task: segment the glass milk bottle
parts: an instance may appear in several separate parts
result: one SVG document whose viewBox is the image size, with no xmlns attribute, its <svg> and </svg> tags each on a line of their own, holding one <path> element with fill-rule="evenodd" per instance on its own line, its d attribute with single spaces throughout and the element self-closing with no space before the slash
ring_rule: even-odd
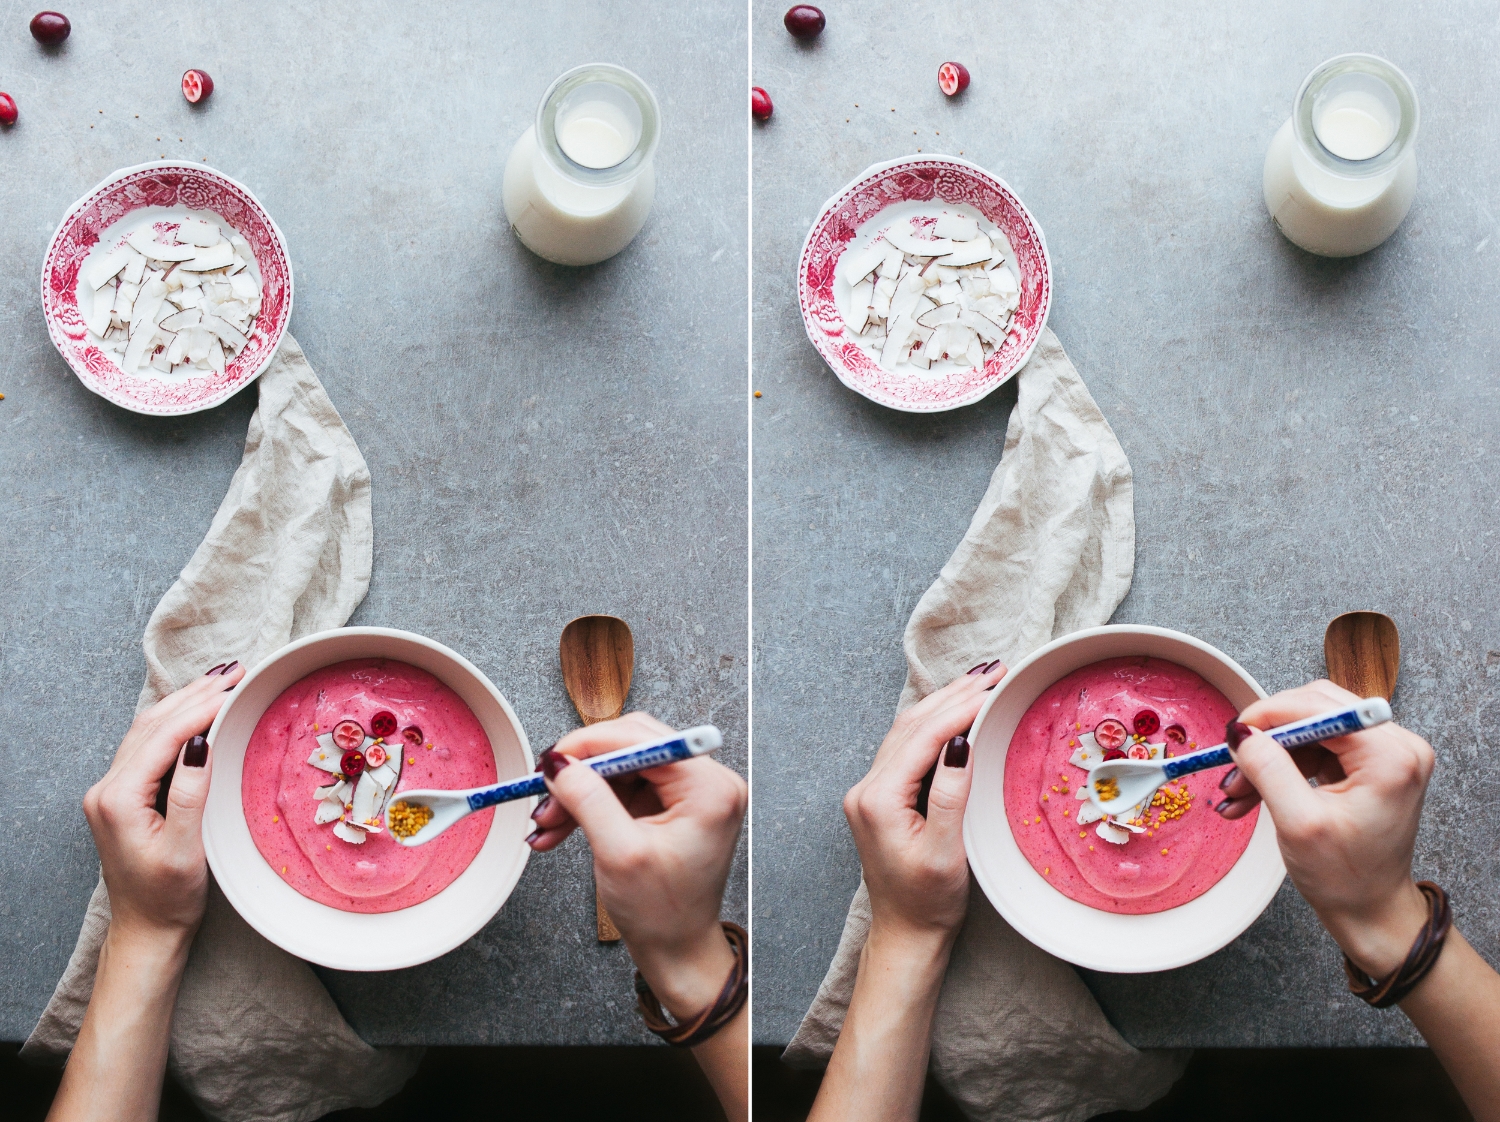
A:
<svg viewBox="0 0 1500 1122">
<path fill-rule="evenodd" d="M 610 64 L 589 64 L 565 72 L 546 91 L 534 122 L 513 146 L 504 171 L 503 204 L 509 223 L 523 244 L 539 256 L 561 265 L 588 265 L 607 259 L 622 250 L 643 227 L 654 197 L 653 157 L 659 134 L 659 108 L 653 93 L 634 73 Z"/>
<path fill-rule="evenodd" d="M 1409 79 L 1391 63 L 1370 54 L 1345 54 L 1326 61 L 1307 77 L 1297 95 L 1292 116 L 1276 133 L 1267 151 L 1263 176 L 1264 201 L 1276 225 L 1289 240 L 1312 253 L 1334 258 L 1364 253 L 1385 241 L 1404 220 L 1414 197 L 1417 175 L 1415 152 L 1419 113 L 1417 99 Z"/>
</svg>

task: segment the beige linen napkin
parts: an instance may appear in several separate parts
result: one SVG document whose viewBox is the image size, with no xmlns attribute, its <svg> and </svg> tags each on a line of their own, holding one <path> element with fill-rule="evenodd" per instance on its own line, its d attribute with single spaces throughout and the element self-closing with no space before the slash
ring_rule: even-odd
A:
<svg viewBox="0 0 1500 1122">
<path fill-rule="evenodd" d="M 371 572 L 373 534 L 369 472 L 358 448 L 295 340 L 287 334 L 270 366 L 258 381 L 259 406 L 250 423 L 242 462 L 203 542 L 152 614 L 143 641 L 148 670 L 137 711 L 194 679 L 213 664 L 237 657 L 249 668 L 294 638 L 343 625 L 366 594 Z M 171 1071 L 205 1113 L 224 1122 L 306 1122 L 334 1110 L 375 1105 L 400 1089 L 421 1059 L 421 1048 L 375 1049 L 355 1035 L 308 964 L 282 951 L 254 932 L 211 884 L 207 913 L 192 949 L 175 1010 L 170 1051 Z M 22 1051 L 24 1058 L 41 1062 L 64 1062 L 80 1029 L 110 918 L 109 901 L 102 878 L 90 901 L 78 942 L 56 991 Z"/>
<path fill-rule="evenodd" d="M 1054 334 L 1049 329 L 1018 377 L 1018 400 L 1009 421 L 1002 457 L 964 538 L 915 609 L 903 637 L 910 671 L 898 708 L 904 709 L 985 659 L 1002 658 L 1011 665 L 1057 636 L 1106 623 L 1131 586 L 1134 549 L 1132 469 L 1116 438 Z M 1076 1122 L 1113 1109 L 1140 1109 L 1166 1092 L 1183 1071 L 1188 1052 L 1139 1052 L 1116 1032 L 1073 969 L 1016 934 L 975 885 L 966 921 L 955 946 L 934 1018 L 931 1065 L 938 1080 L 972 1119 L 1014 1122 Z M 862 882 L 852 903 L 834 961 L 783 1059 L 805 1068 L 826 1064 L 843 1025 L 870 922 L 869 896 Z"/>
</svg>

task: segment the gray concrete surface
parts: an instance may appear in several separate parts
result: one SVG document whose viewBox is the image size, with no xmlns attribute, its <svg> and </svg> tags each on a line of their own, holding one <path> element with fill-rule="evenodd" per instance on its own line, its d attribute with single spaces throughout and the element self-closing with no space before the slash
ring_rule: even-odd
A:
<svg viewBox="0 0 1500 1122">
<path fill-rule="evenodd" d="M 74 34 L 55 56 L 38 48 L 25 28 L 36 7 L 0 2 L 0 86 L 18 99 L 21 123 L 0 136 L 0 600 L 0 962 L 0 1039 L 26 1035 L 65 965 L 96 874 L 96 858 L 78 805 L 126 728 L 144 672 L 138 641 L 149 613 L 200 540 L 239 460 L 254 390 L 207 414 L 172 420 L 136 418 L 84 390 L 49 344 L 37 293 L 43 248 L 67 205 L 115 168 L 170 153 L 206 161 L 251 186 L 287 235 L 297 280 L 292 328 L 363 449 L 373 475 L 376 543 L 372 590 L 353 622 L 410 628 L 449 644 L 479 665 L 509 697 L 538 749 L 575 725 L 557 670 L 557 636 L 572 615 L 604 611 L 624 616 L 636 631 L 635 702 L 680 725 L 712 720 L 726 729 L 729 764 L 747 769 L 745 302 L 747 197 L 743 6 L 552 0 L 472 6 L 88 3 L 67 4 Z M 456 952 L 408 973 L 419 1001 L 385 1004 L 386 976 L 325 976 L 354 1025 L 373 1042 L 584 1044 L 643 1042 L 625 949 L 595 944 L 588 849 L 581 838 L 533 862 L 497 919 Z M 654 214 L 633 246 L 599 267 L 571 271 L 535 260 L 508 232 L 499 201 L 503 160 L 556 73 L 595 59 L 628 65 L 657 91 L 664 119 Z M 210 71 L 217 90 L 196 112 L 179 95 L 178 76 L 190 65 Z M 726 912 L 745 919 L 746 863 L 742 845 Z"/>
<path fill-rule="evenodd" d="M 828 30 L 809 48 L 783 31 L 780 4 L 753 5 L 753 81 L 772 93 L 776 116 L 753 137 L 755 270 L 753 447 L 755 551 L 754 857 L 757 1041 L 785 1042 L 811 999 L 834 950 L 859 868 L 838 804 L 885 732 L 905 673 L 899 638 L 910 610 L 959 539 L 998 458 L 1014 389 L 947 416 L 917 418 L 885 410 L 842 388 L 805 340 L 793 290 L 796 253 L 822 201 L 870 163 L 920 149 L 961 153 L 1007 179 L 1046 230 L 1058 287 L 1051 323 L 1119 435 L 1134 468 L 1138 535 L 1135 586 L 1115 618 L 1179 628 L 1225 649 L 1272 691 L 1320 674 L 1323 626 L 1337 612 L 1369 606 L 1391 612 L 1403 632 L 1404 663 L 1395 705 L 1400 719 L 1431 737 L 1440 756 L 1418 845 L 1417 870 L 1450 888 L 1459 924 L 1486 956 L 1495 959 L 1500 851 L 1493 843 L 1500 775 L 1500 596 L 1494 542 L 1500 475 L 1494 368 L 1500 333 L 1496 183 L 1500 183 L 1496 11 L 1484 3 L 1290 2 L 1010 5 L 871 1 L 852 11 L 830 5 Z M 1295 249 L 1275 232 L 1260 201 L 1263 153 L 1305 74 L 1325 57 L 1357 49 L 1384 54 L 1408 72 L 1421 96 L 1420 181 L 1414 210 L 1390 243 L 1359 260 L 1324 262 Z M 1138 1045 L 1369 1045 L 1413 1042 L 1403 1017 L 1369 1011 L 1345 992 L 1335 950 L 1289 885 L 1259 921 L 1223 953 L 1166 976 L 1088 978 L 1112 1020 Z M 963 98 L 944 100 L 934 78 L 946 58 L 965 62 L 974 80 Z"/>
</svg>

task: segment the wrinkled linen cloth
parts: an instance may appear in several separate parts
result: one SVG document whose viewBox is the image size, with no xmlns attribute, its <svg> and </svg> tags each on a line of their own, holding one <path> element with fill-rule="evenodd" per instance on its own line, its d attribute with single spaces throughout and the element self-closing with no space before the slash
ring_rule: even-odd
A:
<svg viewBox="0 0 1500 1122">
<path fill-rule="evenodd" d="M 1131 586 L 1135 536 L 1132 472 L 1121 446 L 1056 337 L 1049 329 L 1018 377 L 1018 399 L 1009 421 L 1001 460 L 963 539 L 913 612 L 903 636 L 909 671 L 898 709 L 904 709 L 981 662 L 1001 657 L 1009 666 L 1058 636 L 1106 623 Z M 972 884 L 968 915 L 954 947 L 934 1018 L 930 1069 L 970 1119 L 993 1122 L 1080 1122 L 1104 1111 L 1140 1109 L 1164 1094 L 1180 1076 L 1190 1052 L 1136 1050 L 1117 1033 L 1072 967 L 1028 942 L 1000 917 L 978 886 Z M 861 881 L 826 979 L 783 1057 L 792 1066 L 823 1067 L 831 1055 L 848 1009 L 871 919 L 868 891 Z"/>
<path fill-rule="evenodd" d="M 147 673 L 137 713 L 218 663 L 237 658 L 249 669 L 294 638 L 344 625 L 368 590 L 372 561 L 371 479 L 362 454 L 295 340 L 288 334 L 258 384 L 259 405 L 250 422 L 242 461 L 202 543 L 152 614 L 143 639 Z M 174 1012 L 169 1069 L 205 1114 L 225 1122 L 308 1122 L 336 1109 L 374 1106 L 398 1091 L 416 1068 L 422 1048 L 375 1049 L 355 1034 L 310 966 L 263 939 L 235 911 L 212 883 L 206 915 L 191 951 Z M 103 879 L 92 894 L 75 952 L 21 1055 L 32 1062 L 64 1063 L 82 1026 L 111 912 Z"/>
</svg>

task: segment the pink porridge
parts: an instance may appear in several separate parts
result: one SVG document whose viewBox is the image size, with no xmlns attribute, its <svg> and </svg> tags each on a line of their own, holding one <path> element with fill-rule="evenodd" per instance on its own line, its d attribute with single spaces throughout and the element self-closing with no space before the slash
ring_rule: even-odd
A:
<svg viewBox="0 0 1500 1122">
<path fill-rule="evenodd" d="M 1155 913 L 1185 904 L 1213 886 L 1229 871 L 1248 844 L 1259 812 L 1228 822 L 1212 811 L 1225 768 L 1195 773 L 1158 791 L 1151 803 L 1116 818 L 1104 817 L 1082 796 L 1087 768 L 1107 758 L 1164 758 L 1223 743 L 1225 724 L 1238 714 L 1227 699 L 1199 675 L 1171 662 L 1153 658 L 1115 658 L 1083 667 L 1048 687 L 1024 714 L 1009 745 L 1005 773 L 1005 808 L 1020 849 L 1034 868 L 1066 896 L 1100 910 L 1126 914 Z"/>
<path fill-rule="evenodd" d="M 247 746 L 242 775 L 242 805 L 260 855 L 292 886 L 307 898 L 349 912 L 388 912 L 426 901 L 454 881 L 481 850 L 493 816 L 491 809 L 471 815 L 428 844 L 407 849 L 395 843 L 381 825 L 384 808 L 401 789 L 464 788 L 494 783 L 498 779 L 492 747 L 479 721 L 456 693 L 429 673 L 396 660 L 363 659 L 339 663 L 314 672 L 285 690 L 264 712 Z"/>
</svg>

